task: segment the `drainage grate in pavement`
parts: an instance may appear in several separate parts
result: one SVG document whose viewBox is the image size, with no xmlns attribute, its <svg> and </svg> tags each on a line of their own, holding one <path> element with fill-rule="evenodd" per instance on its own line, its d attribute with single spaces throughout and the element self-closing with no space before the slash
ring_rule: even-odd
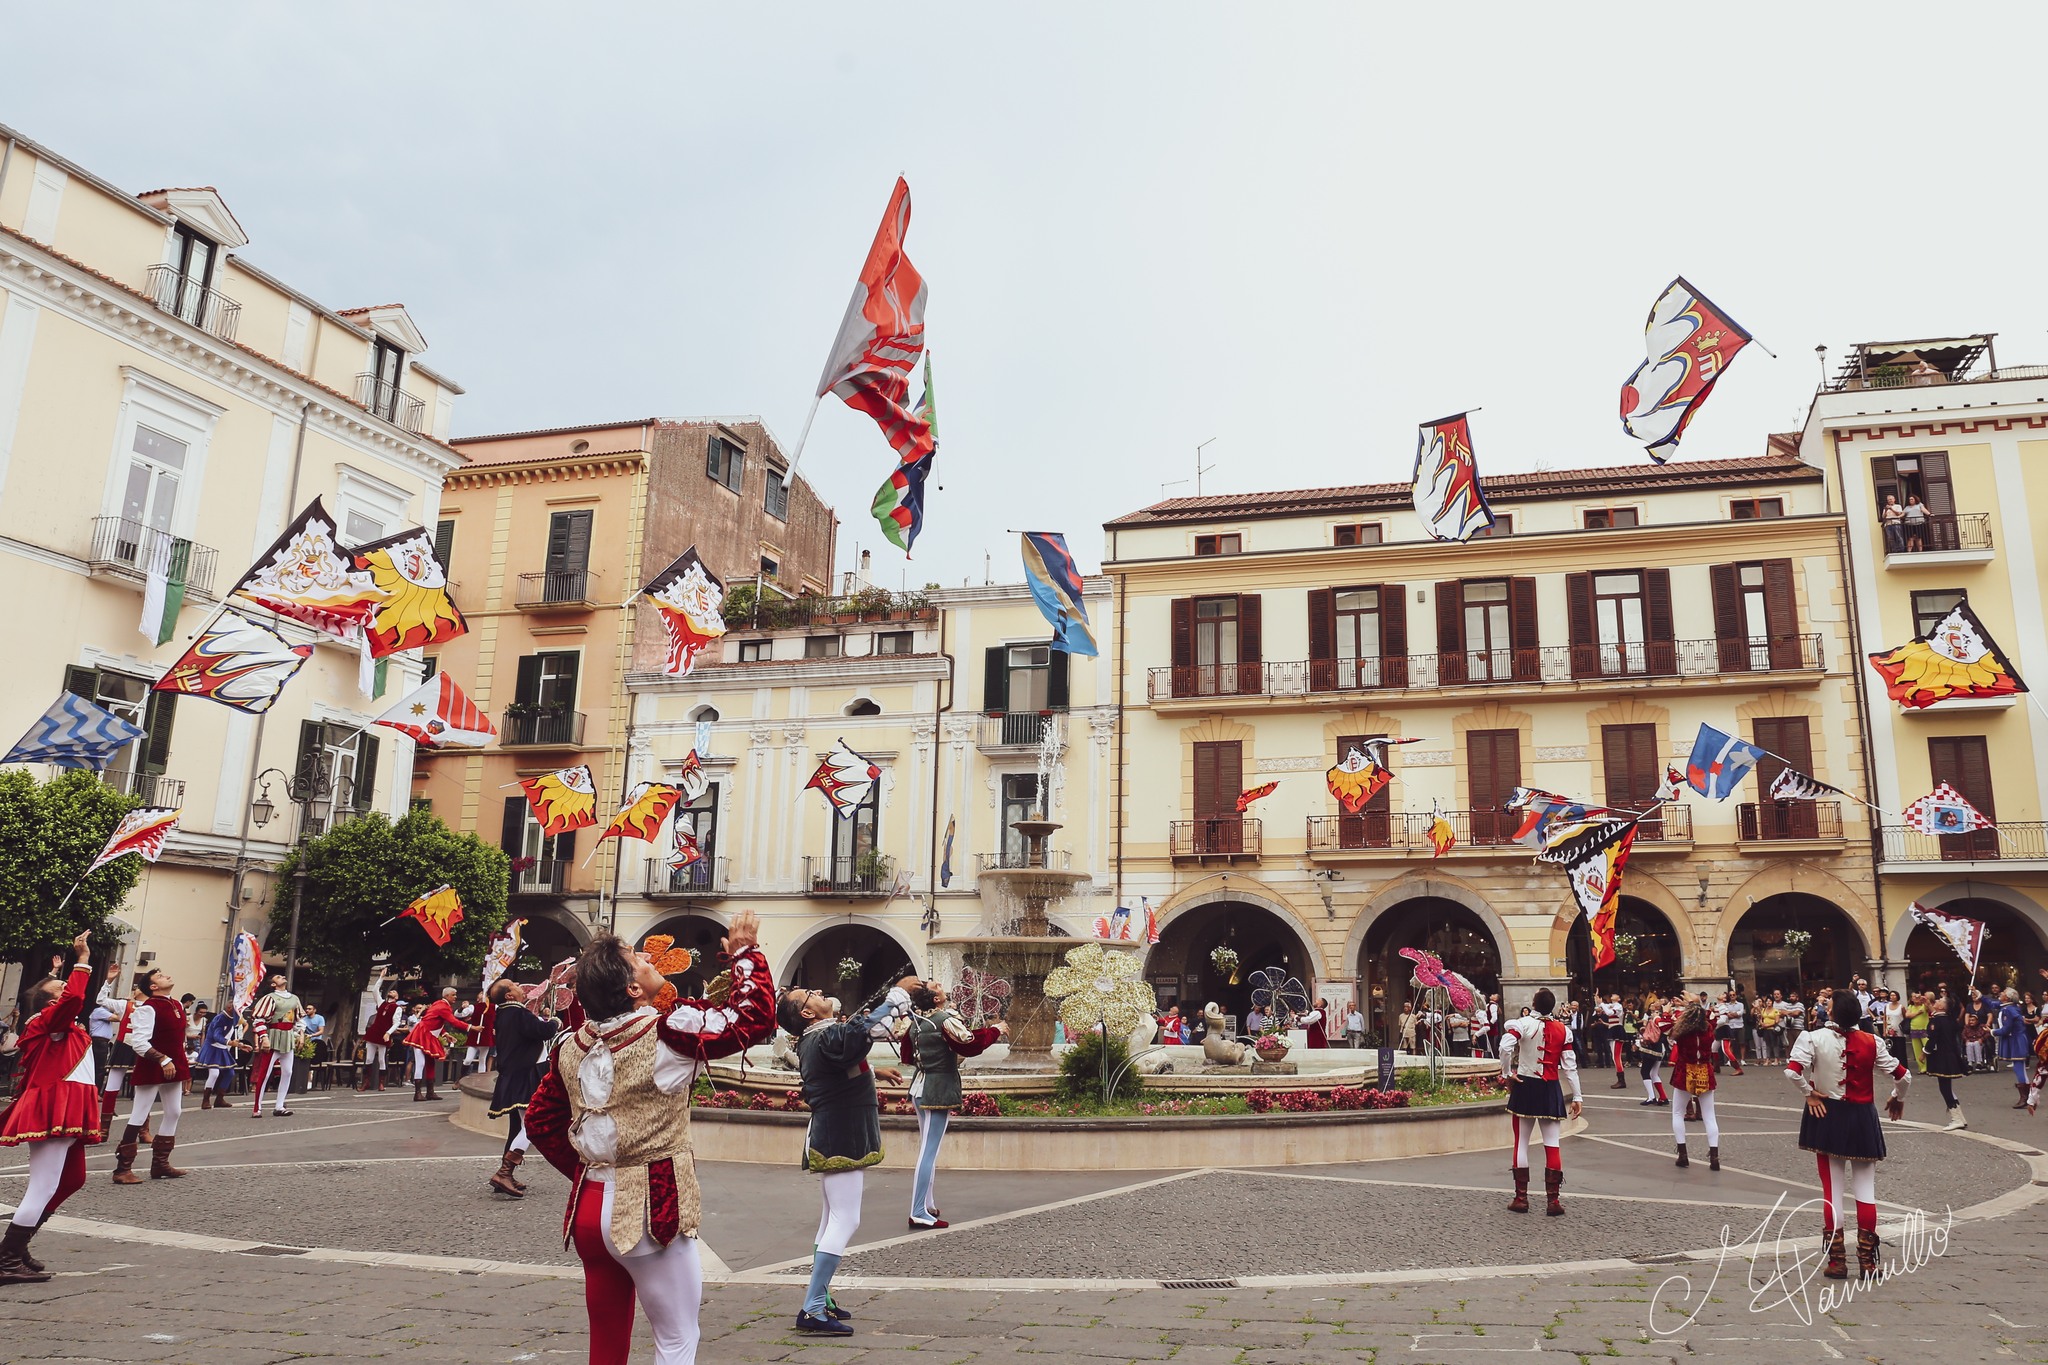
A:
<svg viewBox="0 0 2048 1365">
<path fill-rule="evenodd" d="M 286 1247 L 266 1244 L 245 1249 L 244 1254 L 248 1254 L 272 1256 L 301 1256 L 307 1254 L 307 1249 L 303 1248 Z"/>
<path fill-rule="evenodd" d="M 1215 1279 L 1211 1280 L 1169 1280 L 1160 1282 L 1161 1288 L 1172 1289 L 1230 1289 L 1239 1287 L 1236 1279 Z"/>
</svg>

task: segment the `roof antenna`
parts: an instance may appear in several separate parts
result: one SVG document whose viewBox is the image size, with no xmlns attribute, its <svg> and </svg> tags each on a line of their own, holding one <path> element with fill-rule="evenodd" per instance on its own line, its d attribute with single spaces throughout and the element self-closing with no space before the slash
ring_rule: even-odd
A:
<svg viewBox="0 0 2048 1365">
<path fill-rule="evenodd" d="M 1194 479 L 1197 497 L 1202 496 L 1202 476 L 1216 467 L 1213 463 L 1206 467 L 1201 464 L 1201 458 L 1204 448 L 1219 438 L 1212 436 L 1198 445 L 1195 450 L 1195 466 Z"/>
</svg>

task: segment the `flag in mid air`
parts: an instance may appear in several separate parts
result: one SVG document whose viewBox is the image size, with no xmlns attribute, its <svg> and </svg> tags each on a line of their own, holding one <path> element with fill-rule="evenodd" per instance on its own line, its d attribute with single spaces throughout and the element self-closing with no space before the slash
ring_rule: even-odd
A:
<svg viewBox="0 0 2048 1365">
<path fill-rule="evenodd" d="M 269 628 L 231 609 L 223 609 L 200 633 L 197 639 L 154 685 L 154 691 L 200 696 L 251 714 L 267 712 L 285 686 L 315 651 L 312 645 L 293 645 Z"/>
<path fill-rule="evenodd" d="M 724 585 L 705 567 L 694 545 L 647 583 L 641 590 L 658 612 L 666 632 L 668 646 L 662 672 L 677 677 L 689 674 L 701 653 L 727 631 L 722 612 Z"/>
<path fill-rule="evenodd" d="M 665 783 L 641 782 L 628 793 L 625 803 L 598 837 L 597 844 L 608 838 L 632 838 L 652 843 L 657 837 L 661 826 L 680 798 L 680 788 Z"/>
<path fill-rule="evenodd" d="M 510 969 L 517 959 L 521 944 L 524 920 L 512 919 L 494 936 L 486 951 L 481 980 L 482 989 L 487 993 L 492 985 Z"/>
<path fill-rule="evenodd" d="M 124 855 L 134 853 L 150 864 L 160 857 L 169 834 L 177 824 L 182 811 L 171 808 L 143 807 L 124 815 L 102 850 L 86 871 L 86 875 Z"/>
<path fill-rule="evenodd" d="M 878 765 L 854 751 L 841 738 L 821 762 L 805 785 L 805 789 L 819 789 L 840 817 L 850 817 L 869 796 L 881 775 Z"/>
<path fill-rule="evenodd" d="M 1604 967 L 1615 961 L 1615 922 L 1623 873 L 1639 828 L 1637 819 L 1606 822 L 1588 837 L 1576 838 L 1556 851 L 1571 853 L 1570 860 L 1553 859 L 1549 853 L 1538 856 L 1544 860 L 1561 862 L 1566 868 L 1574 898 L 1587 917 L 1594 948 L 1594 970 Z"/>
<path fill-rule="evenodd" d="M 709 780 L 697 751 L 693 749 L 685 757 L 678 769 L 675 785 L 679 788 L 682 801 L 692 804 L 705 795 L 709 788 Z"/>
<path fill-rule="evenodd" d="M 231 951 L 229 973 L 232 1006 L 238 1013 L 247 1010 L 253 1002 L 263 975 L 262 957 L 260 943 L 252 933 L 244 931 L 236 934 Z"/>
<path fill-rule="evenodd" d="M 353 555 L 340 546 L 335 522 L 316 496 L 228 593 L 339 639 L 354 641 L 360 639 L 382 596 L 369 573 L 355 568 Z"/>
<path fill-rule="evenodd" d="M 1099 653 L 1083 601 L 1084 587 L 1082 575 L 1061 534 L 1025 532 L 1022 536 L 1022 559 L 1027 583 L 1042 614 L 1053 627 L 1052 647 L 1074 655 L 1093 657 Z"/>
<path fill-rule="evenodd" d="M 444 884 L 412 901 L 398 917 L 414 919 L 438 947 L 446 947 L 450 941 L 454 928 L 464 920 L 464 910 L 458 895 L 451 886 Z"/>
<path fill-rule="evenodd" d="M 2028 689 L 1965 600 L 1957 603 L 1932 630 L 1904 645 L 1868 657 L 1886 683 L 1888 695 L 1906 709 L 1923 709 L 1956 699 L 2010 697 Z"/>
<path fill-rule="evenodd" d="M 1461 413 L 1420 426 L 1412 490 L 1413 503 L 1429 536 L 1441 541 L 1464 541 L 1480 530 L 1493 525 L 1495 519 L 1480 488 L 1471 442 L 1468 414 Z"/>
<path fill-rule="evenodd" d="M 926 285 L 905 254 L 904 241 L 912 211 L 907 182 L 899 178 L 868 254 L 817 388 L 818 397 L 836 392 L 849 406 L 870 416 L 905 464 L 930 454 L 935 444 L 930 423 L 907 409 L 908 376 L 923 350 Z"/>
<path fill-rule="evenodd" d="M 1766 750 L 1702 723 L 1688 762 L 1686 776 L 1689 785 L 1701 794 L 1713 799 L 1727 799 L 1759 760 L 1767 756 Z"/>
<path fill-rule="evenodd" d="M 468 633 L 467 621 L 451 599 L 445 567 L 436 554 L 434 538 L 423 526 L 352 550 L 353 566 L 367 573 L 378 595 L 365 626 L 371 657 L 380 659 L 399 652 L 440 644 Z"/>
<path fill-rule="evenodd" d="M 1255 802 L 1277 790 L 1278 780 L 1241 791 L 1236 799 L 1235 808 L 1238 813 L 1242 814 Z"/>
<path fill-rule="evenodd" d="M 1828 795 L 1846 795 L 1841 789 L 1821 781 L 1811 775 L 1786 766 L 1774 779 L 1768 790 L 1768 796 L 1772 801 L 1817 800 Z"/>
<path fill-rule="evenodd" d="M 1646 357 L 1621 390 L 1620 411 L 1624 427 L 1632 437 L 1643 442 L 1650 457 L 1661 464 L 1675 453 L 1681 436 L 1734 356 L 1751 341 L 1751 336 L 1680 276 L 1657 298 L 1646 323 Z"/>
<path fill-rule="evenodd" d="M 592 773 L 588 765 L 578 765 L 518 781 L 518 785 L 525 794 L 545 837 L 552 837 L 572 830 L 594 826 L 596 803 Z"/>
<path fill-rule="evenodd" d="M 426 679 L 373 723 L 401 732 L 427 749 L 476 748 L 486 746 L 498 733 L 493 723 L 461 690 L 450 674 L 443 672 Z"/>
<path fill-rule="evenodd" d="M 1909 905 L 1909 914 L 1914 922 L 1927 928 L 1955 952 L 1966 968 L 1970 976 L 1974 978 L 1987 932 L 1986 922 L 1952 914 L 1916 902 Z"/>
<path fill-rule="evenodd" d="M 145 735 L 145 729 L 111 713 L 85 698 L 67 691 L 59 696 L 14 746 L 0 763 L 45 762 L 60 768 L 104 771 L 117 751 Z"/>
<path fill-rule="evenodd" d="M 1355 816 L 1361 814 L 1367 805 L 1391 780 L 1391 773 L 1378 759 L 1384 759 L 1383 743 L 1378 749 L 1372 743 L 1351 747 L 1326 773 L 1326 786 L 1345 814 Z"/>
<path fill-rule="evenodd" d="M 1454 827 L 1444 814 L 1439 803 L 1432 801 L 1431 821 L 1427 831 L 1427 836 L 1432 847 L 1432 857 L 1440 857 L 1457 843 Z"/>
<path fill-rule="evenodd" d="M 1947 782 L 1942 782 L 1930 793 L 1909 804 L 1901 814 L 1907 826 L 1923 834 L 1936 835 L 1957 835 L 1995 827 L 1963 794 Z"/>
<path fill-rule="evenodd" d="M 873 497 L 870 509 L 885 537 L 908 556 L 922 528 L 925 488 L 936 455 L 936 414 L 930 354 L 924 356 L 924 394 L 919 406 L 920 415 L 930 428 L 933 449 L 925 454 L 901 460 Z"/>
</svg>

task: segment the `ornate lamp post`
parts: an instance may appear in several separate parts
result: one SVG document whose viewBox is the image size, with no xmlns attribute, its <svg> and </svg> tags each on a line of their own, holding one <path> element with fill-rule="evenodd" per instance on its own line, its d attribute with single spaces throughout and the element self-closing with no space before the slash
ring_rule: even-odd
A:
<svg viewBox="0 0 2048 1365">
<path fill-rule="evenodd" d="M 266 826 L 277 812 L 270 795 L 270 780 L 274 775 L 282 784 L 284 795 L 298 810 L 293 899 L 286 969 L 287 991 L 293 991 L 299 932 L 307 874 L 306 851 L 310 808 L 317 802 L 330 801 L 330 810 L 345 803 L 353 804 L 353 780 L 347 776 L 336 777 L 325 755 L 318 757 L 309 769 L 291 775 L 278 768 L 269 768 L 256 776 L 261 789 L 251 806 L 251 818 L 259 828 Z"/>
</svg>

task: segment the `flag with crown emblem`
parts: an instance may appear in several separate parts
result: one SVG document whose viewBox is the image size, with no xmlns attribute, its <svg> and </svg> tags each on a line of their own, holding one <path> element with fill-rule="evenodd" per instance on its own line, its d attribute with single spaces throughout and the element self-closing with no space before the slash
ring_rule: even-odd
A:
<svg viewBox="0 0 2048 1365">
<path fill-rule="evenodd" d="M 1647 358 L 1631 375 L 1621 391 L 1621 419 L 1627 433 L 1645 444 L 1647 454 L 1657 463 L 1667 462 L 1676 451 L 1681 437 L 1737 353 L 1752 340 L 1749 334 L 1680 276 L 1666 288 L 1653 305 L 1645 325 Z"/>
</svg>

